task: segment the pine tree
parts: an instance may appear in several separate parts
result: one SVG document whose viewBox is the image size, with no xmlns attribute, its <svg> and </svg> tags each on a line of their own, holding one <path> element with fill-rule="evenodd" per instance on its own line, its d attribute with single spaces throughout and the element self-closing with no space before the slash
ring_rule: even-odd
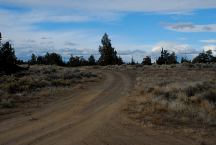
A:
<svg viewBox="0 0 216 145">
<path fill-rule="evenodd" d="M 143 60 L 142 64 L 145 65 L 151 65 L 152 64 L 151 61 L 151 57 L 150 56 L 146 56 Z"/>
<path fill-rule="evenodd" d="M 162 65 L 160 64 L 165 64 L 164 53 L 164 51 L 162 47 L 161 54 L 161 55 L 156 62 L 158 63 L 156 64 Z"/>
<path fill-rule="evenodd" d="M 130 64 L 133 65 L 135 65 L 135 62 L 133 57 L 132 56 Z"/>
<path fill-rule="evenodd" d="M 177 58 L 174 52 L 173 52 L 170 54 L 166 49 L 165 51 L 162 47 L 161 55 L 157 60 L 156 62 L 158 62 L 156 63 L 160 65 L 165 64 L 176 64 L 177 62 Z"/>
<path fill-rule="evenodd" d="M 119 55 L 118 57 L 117 61 L 118 60 L 117 64 L 120 65 L 124 64 L 124 63 L 121 57 Z"/>
<path fill-rule="evenodd" d="M 35 54 L 32 54 L 31 57 L 30 64 L 33 65 L 37 63 L 37 58 Z"/>
<path fill-rule="evenodd" d="M 167 60 L 167 64 L 176 64 L 177 62 L 177 58 L 175 54 L 175 52 L 172 52 L 169 56 L 168 54 Z"/>
<path fill-rule="evenodd" d="M 82 66 L 87 66 L 88 65 L 88 61 L 82 56 L 80 57 L 79 58 L 79 65 Z"/>
<path fill-rule="evenodd" d="M 64 63 L 62 59 L 62 56 L 60 54 L 54 53 L 49 53 L 47 52 L 44 58 L 45 60 L 45 64 L 50 65 L 57 65 L 61 66 L 65 64 Z"/>
<path fill-rule="evenodd" d="M 215 58 L 212 54 L 212 51 L 210 50 L 206 51 L 205 53 L 205 51 L 201 52 L 198 56 L 194 58 L 192 62 L 195 63 L 208 63 L 215 62 Z"/>
<path fill-rule="evenodd" d="M 10 72 L 15 72 L 17 68 L 16 64 L 17 60 L 15 55 L 15 51 L 14 50 L 9 42 L 7 42 L 3 44 L 2 45 L 0 49 L 0 69 L 1 71 Z"/>
<path fill-rule="evenodd" d="M 75 67 L 80 66 L 80 59 L 77 55 L 75 58 L 72 54 L 70 58 L 69 57 L 68 65 L 72 67 Z"/>
<path fill-rule="evenodd" d="M 91 65 L 95 65 L 96 63 L 96 61 L 93 55 L 90 55 L 89 59 L 88 57 L 88 64 Z"/>
<path fill-rule="evenodd" d="M 102 65 L 114 65 L 118 63 L 118 60 L 117 53 L 113 47 L 112 46 L 111 41 L 106 33 L 105 33 L 101 41 L 102 45 L 103 46 L 99 46 L 99 51 L 101 55 L 99 59 L 99 64 Z"/>
<path fill-rule="evenodd" d="M 45 64 L 45 58 L 42 56 L 38 56 L 37 59 L 37 64 Z"/>
</svg>

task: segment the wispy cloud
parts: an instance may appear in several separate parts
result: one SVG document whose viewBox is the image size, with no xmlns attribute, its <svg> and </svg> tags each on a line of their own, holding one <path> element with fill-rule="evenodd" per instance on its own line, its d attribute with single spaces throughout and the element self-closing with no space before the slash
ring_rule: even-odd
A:
<svg viewBox="0 0 216 145">
<path fill-rule="evenodd" d="M 69 41 L 65 41 L 64 45 L 67 46 L 72 47 L 78 45 L 76 43 Z"/>
<path fill-rule="evenodd" d="M 178 23 L 174 24 L 162 24 L 166 29 L 179 32 L 216 32 L 216 24 L 214 24 L 200 25 L 189 23 Z"/>
<path fill-rule="evenodd" d="M 162 48 L 163 48 L 171 52 L 175 52 L 177 54 L 196 54 L 199 52 L 196 49 L 192 48 L 193 47 L 189 44 L 183 44 L 175 42 L 161 41 L 163 42 L 160 42 L 154 45 L 156 46 L 153 46 L 152 51 L 152 53 L 158 53 L 158 54 L 160 53 Z"/>
<path fill-rule="evenodd" d="M 66 57 L 72 54 L 83 55 L 94 54 L 98 54 L 98 48 L 103 31 L 111 30 L 105 26 L 101 29 L 96 26 L 92 28 L 83 27 L 68 30 L 66 29 L 60 30 L 55 28 L 49 31 L 45 29 L 41 29 L 34 24 L 51 23 L 56 23 L 61 24 L 65 23 L 70 24 L 87 24 L 89 22 L 94 22 L 106 24 L 112 22 L 118 22 L 127 16 L 127 14 L 136 12 L 143 13 L 147 12 L 152 14 L 159 15 L 164 14 L 163 15 L 194 15 L 194 10 L 203 9 L 216 8 L 216 0 L 162 0 L 114 0 L 60 0 L 45 0 L 41 1 L 35 0 L 1 0 L 0 13 L 0 27 L 4 40 L 12 40 L 18 56 L 27 57 L 26 54 L 34 53 L 41 54 L 54 51 L 61 54 Z M 128 41 L 122 38 L 126 34 L 119 32 L 124 30 L 119 30 L 120 27 L 116 27 L 118 30 L 111 29 L 114 31 L 108 33 L 119 33 L 121 38 L 110 38 L 117 40 L 114 46 L 118 51 L 120 55 L 127 57 L 128 60 L 133 56 L 140 61 L 145 55 L 151 55 L 158 54 L 162 46 L 166 49 L 180 53 L 184 52 L 185 48 L 189 52 L 196 52 L 189 44 L 182 44 L 171 42 L 164 42 L 156 43 L 161 40 L 155 40 L 149 45 L 141 44 L 137 44 L 137 42 Z M 201 25 L 190 23 L 175 23 L 173 24 L 168 24 L 162 25 L 167 29 L 179 32 L 216 32 L 216 24 Z M 203 40 L 203 43 L 212 43 L 216 40 Z M 120 25 L 130 25 L 127 21 L 123 21 Z M 151 22 L 144 27 L 147 27 L 155 22 Z M 133 20 L 139 23 L 139 19 Z M 128 31 L 138 31 L 136 30 L 125 30 Z M 130 37 L 132 33 L 127 35 Z M 206 38 L 198 38 L 202 40 Z M 6 6 L 3 9 L 2 6 Z M 50 24 L 48 27 L 52 27 Z"/>
<path fill-rule="evenodd" d="M 59 8 L 69 9 L 93 11 L 140 11 L 159 12 L 159 11 L 163 12 L 174 11 L 172 12 L 179 11 L 192 10 L 196 9 L 215 8 L 216 6 L 216 1 L 214 0 L 180 0 L 182 1 L 176 0 L 163 0 L 165 1 L 157 0 L 132 0 L 134 1 L 128 0 L 108 0 L 110 1 L 104 0 L 76 0 L 72 1 L 68 0 L 45 0 L 41 1 L 35 0 L 1 0 L 2 3 L 28 7 L 45 9 L 46 8 L 50 8 L 61 9 Z"/>
<path fill-rule="evenodd" d="M 216 44 L 216 39 L 210 39 L 206 40 L 200 40 L 200 42 L 210 44 Z"/>
</svg>

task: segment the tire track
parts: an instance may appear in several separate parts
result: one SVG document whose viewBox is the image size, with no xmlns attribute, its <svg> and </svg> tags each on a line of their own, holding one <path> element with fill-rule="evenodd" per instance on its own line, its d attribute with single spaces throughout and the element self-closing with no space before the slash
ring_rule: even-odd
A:
<svg viewBox="0 0 216 145">
<path fill-rule="evenodd" d="M 30 123 L 24 124 L 16 124 L 16 118 L 13 122 L 10 122 L 10 124 L 15 123 L 16 125 L 13 126 L 13 128 L 8 128 L 4 131 L 4 135 L 0 133 L 0 144 L 9 145 L 16 144 L 20 145 L 41 144 L 50 144 L 52 141 L 52 144 L 67 144 L 67 142 L 59 143 L 63 140 L 69 140 L 68 143 L 80 141 L 86 136 L 90 134 L 93 130 L 97 129 L 108 117 L 108 116 L 112 115 L 112 110 L 107 109 L 117 102 L 119 98 L 125 95 L 128 88 L 130 82 L 126 76 L 121 73 L 117 72 L 109 72 L 104 72 L 106 79 L 103 84 L 99 86 L 91 88 L 93 90 L 87 90 L 79 94 L 76 98 L 80 98 L 77 100 L 71 99 L 67 100 L 66 104 L 62 103 L 56 104 L 56 108 L 55 108 L 49 113 L 51 114 L 45 113 L 47 115 L 44 119 Z M 78 109 L 72 107 L 70 108 L 68 107 L 74 105 L 74 101 L 81 102 L 78 105 Z M 66 112 L 59 111 L 58 108 L 68 108 Z M 36 114 L 39 116 L 43 114 L 48 110 L 45 110 Z M 7 122 L 2 124 L 7 125 Z M 108 113 L 105 111 L 111 111 Z M 19 119 L 19 123 L 20 121 L 23 119 Z M 73 132 L 77 132 L 74 135 Z"/>
</svg>

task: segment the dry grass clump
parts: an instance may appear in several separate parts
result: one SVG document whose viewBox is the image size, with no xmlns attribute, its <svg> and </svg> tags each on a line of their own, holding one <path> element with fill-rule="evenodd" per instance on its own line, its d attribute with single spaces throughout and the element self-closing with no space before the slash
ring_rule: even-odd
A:
<svg viewBox="0 0 216 145">
<path fill-rule="evenodd" d="M 137 83 L 134 93 L 134 97 L 130 97 L 130 102 L 126 108 L 126 112 L 134 112 L 129 114 L 130 118 L 134 119 L 142 124 L 146 124 L 150 123 L 158 125 L 177 126 L 203 127 L 208 126 L 216 126 L 216 77 L 215 72 L 212 68 L 198 69 L 196 68 L 188 70 L 188 69 L 177 65 L 176 67 L 168 67 L 168 69 L 151 67 L 147 68 L 142 72 L 138 72 Z"/>
<path fill-rule="evenodd" d="M 203 82 L 205 83 L 194 85 L 196 86 L 189 86 L 185 88 L 176 88 L 171 86 L 173 85 L 168 85 L 165 87 L 157 87 L 152 91 L 151 96 L 151 101 L 157 104 L 159 104 L 163 106 L 166 110 L 173 111 L 173 113 L 178 113 L 174 119 L 176 119 L 181 122 L 185 124 L 185 119 L 189 119 L 186 121 L 190 121 L 192 119 L 198 123 L 212 125 L 216 125 L 216 98 L 215 83 L 209 82 Z"/>
<path fill-rule="evenodd" d="M 0 107 L 6 108 L 10 108 L 14 106 L 16 106 L 12 104 L 16 104 L 20 97 L 24 98 L 29 94 L 39 91 L 45 88 L 60 87 L 62 87 L 71 86 L 81 82 L 97 80 L 98 76 L 98 75 L 89 71 L 85 70 L 81 70 L 77 68 L 69 68 L 54 66 L 42 66 L 36 65 L 31 67 L 29 71 L 22 72 L 8 76 L 9 75 L 4 75 L 0 77 Z"/>
</svg>

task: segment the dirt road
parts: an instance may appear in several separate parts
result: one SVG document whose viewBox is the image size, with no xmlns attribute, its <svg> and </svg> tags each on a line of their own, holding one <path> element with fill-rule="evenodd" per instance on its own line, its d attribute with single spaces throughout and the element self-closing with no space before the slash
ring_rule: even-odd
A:
<svg viewBox="0 0 216 145">
<path fill-rule="evenodd" d="M 186 138 L 183 136 L 169 136 L 156 131 L 139 129 L 141 128 L 125 125 L 120 119 L 120 109 L 126 98 L 129 94 L 129 90 L 133 89 L 133 78 L 128 73 L 104 71 L 105 79 L 99 83 L 94 83 L 90 86 L 87 86 L 80 90 L 72 93 L 68 97 L 56 102 L 50 104 L 30 115 L 22 116 L 17 117 L 0 122 L 0 145 L 88 145 L 107 145 L 111 144 L 116 145 L 126 145 L 124 144 L 133 145 L 161 145 L 174 144 L 178 145 L 191 144 L 198 144 L 191 139 Z"/>
</svg>

